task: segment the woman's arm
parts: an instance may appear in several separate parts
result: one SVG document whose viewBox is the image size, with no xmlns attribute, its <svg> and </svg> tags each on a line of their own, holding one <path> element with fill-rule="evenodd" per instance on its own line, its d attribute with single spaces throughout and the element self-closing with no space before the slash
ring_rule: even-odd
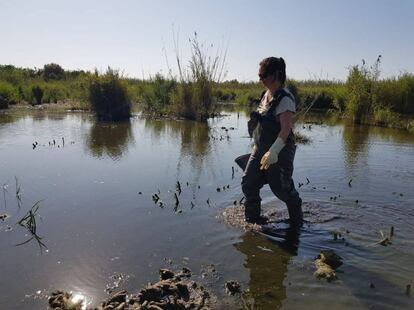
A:
<svg viewBox="0 0 414 310">
<path fill-rule="evenodd" d="M 278 136 L 279 137 L 286 143 L 286 141 L 293 126 L 293 117 L 294 113 L 290 111 L 287 111 L 280 114 L 279 113 L 281 128 L 281 130 Z"/>
</svg>

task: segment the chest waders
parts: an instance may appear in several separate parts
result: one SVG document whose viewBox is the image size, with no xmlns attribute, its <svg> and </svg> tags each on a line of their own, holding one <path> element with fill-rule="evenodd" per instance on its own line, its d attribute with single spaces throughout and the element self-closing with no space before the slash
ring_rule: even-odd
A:
<svg viewBox="0 0 414 310">
<path fill-rule="evenodd" d="M 260 222 L 263 218 L 260 217 L 261 205 L 260 190 L 264 184 L 269 184 L 272 191 L 278 198 L 286 203 L 288 209 L 291 225 L 300 226 L 303 218 L 301 206 L 302 202 L 292 180 L 293 168 L 293 164 L 296 148 L 292 131 L 291 130 L 283 148 L 278 155 L 278 162 L 272 165 L 266 170 L 260 170 L 260 161 L 262 157 L 276 140 L 281 130 L 281 124 L 276 119 L 274 112 L 281 100 L 286 96 L 292 96 L 283 89 L 279 89 L 274 95 L 274 99 L 270 103 L 269 109 L 263 113 L 253 112 L 249 121 L 249 133 L 251 133 L 251 128 L 255 126 L 255 147 L 246 164 L 243 178 L 242 179 L 242 190 L 245 196 L 245 217 L 248 222 Z M 247 159 L 246 155 L 243 160 Z"/>
</svg>

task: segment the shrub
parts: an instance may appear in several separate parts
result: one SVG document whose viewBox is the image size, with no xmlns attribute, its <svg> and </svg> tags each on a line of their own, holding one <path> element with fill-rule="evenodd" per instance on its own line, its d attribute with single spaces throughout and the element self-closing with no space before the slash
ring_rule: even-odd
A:
<svg viewBox="0 0 414 310">
<path fill-rule="evenodd" d="M 171 105 L 173 93 L 177 86 L 177 82 L 173 79 L 164 78 L 159 72 L 149 82 L 139 86 L 140 92 L 140 98 L 142 102 L 142 107 L 144 112 L 153 115 L 160 115 L 169 114 L 171 111 Z"/>
<path fill-rule="evenodd" d="M 10 104 L 15 104 L 17 100 L 18 95 L 16 90 L 15 89 L 11 84 L 4 82 L 0 82 L 0 109 L 7 109 Z"/>
<path fill-rule="evenodd" d="M 241 105 L 256 105 L 259 103 L 263 89 L 258 88 L 260 89 L 247 89 L 239 91 L 236 96 L 236 102 Z"/>
<path fill-rule="evenodd" d="M 43 73 L 42 74 L 45 81 L 54 80 L 59 80 L 64 79 L 65 75 L 65 72 L 63 68 L 59 65 L 54 63 L 49 63 L 51 64 L 45 64 L 43 69 Z"/>
<path fill-rule="evenodd" d="M 375 124 L 381 126 L 386 126 L 391 125 L 397 121 L 398 119 L 398 115 L 394 112 L 392 112 L 390 108 L 376 108 L 374 111 L 373 115 Z"/>
<path fill-rule="evenodd" d="M 378 84 L 377 84 L 380 72 L 379 69 L 381 54 L 377 59 L 373 66 L 369 68 L 366 65 L 364 59 L 361 66 L 357 65 L 351 67 L 349 73 L 346 84 L 347 88 L 347 112 L 353 119 L 355 123 L 360 123 L 366 121 L 371 115 L 375 106 L 378 104 Z"/>
<path fill-rule="evenodd" d="M 42 102 L 42 100 L 44 92 L 42 88 L 38 85 L 34 85 L 33 87 L 32 85 L 31 92 L 32 97 L 35 101 L 35 104 L 40 105 Z M 31 99 L 30 102 L 33 102 Z"/>
<path fill-rule="evenodd" d="M 44 91 L 43 102 L 48 103 L 56 103 L 61 100 L 63 100 L 68 97 L 66 93 L 66 90 L 64 86 L 60 84 L 49 84 L 45 85 Z"/>
<path fill-rule="evenodd" d="M 93 110 L 99 120 L 110 121 L 121 121 L 129 118 L 130 116 L 131 105 L 126 86 L 123 81 L 121 81 L 118 72 L 110 68 L 108 68 L 105 74 L 100 75 L 97 71 L 92 75 L 89 86 L 89 99 Z"/>
</svg>

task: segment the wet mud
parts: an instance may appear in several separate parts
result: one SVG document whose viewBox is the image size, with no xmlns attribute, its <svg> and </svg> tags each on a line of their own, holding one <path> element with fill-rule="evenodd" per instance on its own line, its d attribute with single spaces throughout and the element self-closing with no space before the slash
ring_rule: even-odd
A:
<svg viewBox="0 0 414 310">
<path fill-rule="evenodd" d="M 113 294 L 106 300 L 101 303 L 98 307 L 87 309 L 92 310 L 153 310 L 161 310 L 214 309 L 215 299 L 203 286 L 191 280 L 191 271 L 185 267 L 177 273 L 167 269 L 159 269 L 160 280 L 153 284 L 149 284 L 143 288 L 136 294 L 128 294 L 127 291 L 123 290 Z M 52 293 L 49 299 L 49 309 L 58 310 L 81 310 L 86 309 L 83 300 L 75 300 L 73 296 L 69 293 L 61 291 L 57 291 Z"/>
</svg>

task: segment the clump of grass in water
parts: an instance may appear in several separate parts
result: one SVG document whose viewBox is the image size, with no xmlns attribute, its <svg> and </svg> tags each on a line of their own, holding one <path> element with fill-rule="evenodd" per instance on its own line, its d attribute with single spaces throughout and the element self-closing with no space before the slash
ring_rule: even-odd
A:
<svg viewBox="0 0 414 310">
<path fill-rule="evenodd" d="M 176 87 L 172 96 L 172 102 L 176 114 L 187 119 L 203 121 L 207 119 L 215 113 L 215 100 L 213 94 L 214 86 L 219 83 L 225 75 L 225 63 L 227 51 L 217 52 L 215 56 L 210 56 L 208 49 L 198 41 L 197 33 L 195 31 L 194 37 L 189 39 L 191 47 L 191 57 L 187 67 L 183 67 L 182 63 L 177 45 L 177 41 L 174 37 L 175 50 L 180 82 L 178 86 Z"/>
<path fill-rule="evenodd" d="M 40 248 L 40 249 L 45 248 L 47 248 L 45 244 L 41 241 L 41 237 L 37 235 L 37 227 L 36 216 L 38 216 L 37 212 L 38 212 L 40 205 L 41 200 L 40 200 L 35 203 L 27 213 L 19 220 L 17 224 L 25 228 L 29 231 L 32 236 L 32 237 L 25 241 L 16 245 L 17 246 L 23 245 L 26 244 L 32 240 L 36 240 Z"/>
</svg>

